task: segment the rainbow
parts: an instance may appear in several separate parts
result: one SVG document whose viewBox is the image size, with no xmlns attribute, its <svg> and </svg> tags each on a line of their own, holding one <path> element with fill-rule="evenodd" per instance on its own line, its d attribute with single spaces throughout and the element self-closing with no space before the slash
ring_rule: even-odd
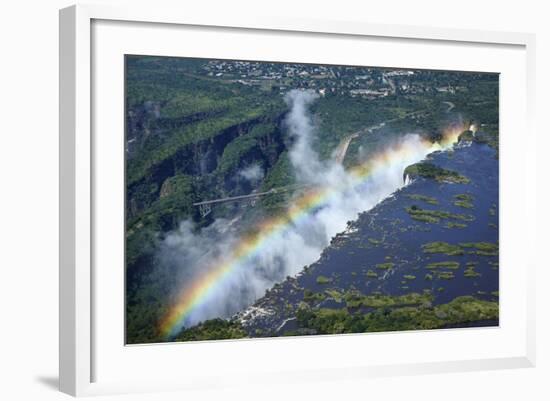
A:
<svg viewBox="0 0 550 401">
<path fill-rule="evenodd" d="M 217 259 L 206 269 L 206 273 L 195 280 L 181 290 L 176 300 L 161 320 L 158 328 L 161 336 L 168 339 L 176 335 L 191 312 L 202 305 L 215 293 L 217 286 L 228 280 L 239 267 L 256 256 L 270 240 L 282 234 L 291 227 L 329 203 L 331 197 L 341 195 L 341 190 L 333 188 L 316 188 L 307 191 L 293 201 L 284 213 L 278 216 L 266 219 L 258 224 L 248 233 L 241 237 L 231 254 Z M 402 143 L 375 155 L 363 164 L 351 168 L 348 172 L 352 178 L 350 188 L 357 187 L 366 181 L 371 176 L 391 166 L 411 159 L 416 155 L 412 149 Z M 441 143 L 432 143 L 428 141 L 423 141 L 426 155 L 434 151 L 448 148 L 457 141 L 459 135 L 462 130 L 456 127 L 444 133 Z"/>
</svg>

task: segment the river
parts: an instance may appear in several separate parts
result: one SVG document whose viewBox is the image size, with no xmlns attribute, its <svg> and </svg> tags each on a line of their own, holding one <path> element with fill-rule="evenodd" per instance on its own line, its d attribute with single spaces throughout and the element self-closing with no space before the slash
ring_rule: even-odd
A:
<svg viewBox="0 0 550 401">
<path fill-rule="evenodd" d="M 487 145 L 474 142 L 456 147 L 451 152 L 436 152 L 428 156 L 428 161 L 440 167 L 458 172 L 469 179 L 469 183 L 452 183 L 423 178 L 417 178 L 350 223 L 345 231 L 337 235 L 318 260 L 297 275 L 277 284 L 251 307 L 235 316 L 245 327 L 251 336 L 260 331 L 265 335 L 282 335 L 295 329 L 295 313 L 306 292 L 321 293 L 332 290 L 343 292 L 352 289 L 367 294 L 399 295 L 429 291 L 433 294 L 433 305 L 446 303 L 460 296 L 469 295 L 488 300 L 498 300 L 499 279 L 498 251 L 479 250 L 474 244 L 498 244 L 498 161 L 495 150 Z M 463 254 L 426 253 L 426 244 L 437 241 L 453 245 L 462 244 Z M 408 211 L 412 208 L 442 212 L 434 223 L 415 220 Z M 331 297 L 322 297 L 315 307 L 342 308 L 341 304 Z M 498 321 L 480 322 L 481 325 L 496 325 Z"/>
</svg>

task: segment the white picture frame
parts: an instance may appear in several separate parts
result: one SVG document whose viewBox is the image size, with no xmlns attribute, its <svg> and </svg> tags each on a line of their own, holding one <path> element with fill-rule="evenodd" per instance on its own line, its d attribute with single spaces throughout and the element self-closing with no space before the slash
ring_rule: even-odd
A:
<svg viewBox="0 0 550 401">
<path fill-rule="evenodd" d="M 93 139 L 94 118 L 93 85 L 94 68 L 98 68 L 94 55 L 104 41 L 93 41 L 94 24 L 99 22 L 139 24 L 132 29 L 143 29 L 143 24 L 170 29 L 180 27 L 198 27 L 208 29 L 229 29 L 235 32 L 278 34 L 325 38 L 381 38 L 388 42 L 404 40 L 448 45 L 457 44 L 463 47 L 490 46 L 515 49 L 519 73 L 512 82 L 522 88 L 518 106 L 525 108 L 518 120 L 509 123 L 524 130 L 526 138 L 533 140 L 535 35 L 520 33 L 493 32 L 392 25 L 377 25 L 364 22 L 303 20 L 245 15 L 238 19 L 217 15 L 186 15 L 184 10 L 168 10 L 152 7 L 117 8 L 95 5 L 79 5 L 60 10 L 60 364 L 60 390 L 74 396 L 142 391 L 163 391 L 169 389 L 199 389 L 235 383 L 229 368 L 207 373 L 199 368 L 186 374 L 185 379 L 176 376 L 135 378 L 114 375 L 103 381 L 96 362 L 98 353 L 106 353 L 102 343 L 96 344 L 98 336 L 95 327 L 103 317 L 94 306 L 94 294 L 102 280 L 94 272 L 94 233 L 97 227 L 95 202 L 97 155 L 102 149 Z M 297 366 L 292 371 L 279 367 L 276 371 L 257 369 L 249 372 L 257 383 L 268 382 L 275 377 L 281 380 L 322 380 L 345 377 L 359 378 L 377 376 L 522 367 L 535 366 L 534 275 L 536 260 L 529 248 L 534 242 L 536 208 L 526 203 L 529 196 L 534 197 L 536 183 L 534 179 L 535 163 L 534 151 L 527 149 L 518 150 L 511 139 L 501 152 L 503 163 L 513 154 L 523 163 L 513 172 L 502 164 L 501 179 L 521 180 L 524 190 L 521 196 L 508 201 L 510 206 L 525 207 L 524 211 L 514 219 L 503 211 L 501 219 L 510 219 L 508 230 L 521 228 L 527 233 L 517 249 L 503 250 L 500 257 L 513 259 L 515 255 L 524 255 L 520 279 L 512 278 L 510 288 L 518 294 L 518 328 L 511 337 L 505 337 L 513 350 L 507 353 L 496 348 L 490 352 L 473 353 L 464 358 L 418 360 L 412 355 L 401 360 L 379 358 L 375 361 L 333 360 L 334 365 Z M 243 355 L 243 359 L 254 360 L 253 350 L 258 349 L 266 355 L 275 355 L 283 340 L 285 347 L 312 353 L 321 346 L 320 341 L 300 339 L 267 340 L 210 343 L 186 348 L 192 362 L 198 355 L 224 352 L 227 358 Z M 125 349 L 128 358 L 135 363 L 142 357 L 151 362 L 173 357 L 167 350 L 172 344 Z M 435 341 L 442 336 L 436 333 L 418 332 L 402 336 L 395 333 L 370 335 L 373 340 L 414 341 L 420 336 L 428 336 Z M 447 331 L 443 336 L 464 337 L 491 342 L 499 329 L 505 334 L 507 326 L 482 335 L 474 330 Z M 323 347 L 342 347 L 345 342 L 357 345 L 365 339 L 362 335 L 325 337 Z M 130 28 L 125 25 L 115 28 L 117 32 Z M 501 308 L 507 308 L 511 303 L 502 302 Z M 106 320 L 103 326 L 114 322 Z"/>
</svg>

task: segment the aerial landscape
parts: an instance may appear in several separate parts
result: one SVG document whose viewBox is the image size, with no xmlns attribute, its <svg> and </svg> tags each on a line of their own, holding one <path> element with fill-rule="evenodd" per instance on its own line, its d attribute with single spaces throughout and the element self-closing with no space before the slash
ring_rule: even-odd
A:
<svg viewBox="0 0 550 401">
<path fill-rule="evenodd" d="M 499 326 L 499 77 L 497 73 L 431 70 L 127 55 L 125 61 L 125 176 L 126 344 L 133 344 Z"/>
</svg>

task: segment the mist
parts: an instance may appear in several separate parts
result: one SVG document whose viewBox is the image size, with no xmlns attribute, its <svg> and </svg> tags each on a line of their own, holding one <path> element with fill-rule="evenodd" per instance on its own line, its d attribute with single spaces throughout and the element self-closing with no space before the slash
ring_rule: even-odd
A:
<svg viewBox="0 0 550 401">
<path fill-rule="evenodd" d="M 316 188 L 329 188 L 332 195 L 319 207 L 269 238 L 253 256 L 239 263 L 231 273 L 215 283 L 212 289 L 182 321 L 180 327 L 189 327 L 205 320 L 219 317 L 227 318 L 251 305 L 276 283 L 284 280 L 286 276 L 294 276 L 306 266 L 315 262 L 336 234 L 345 230 L 348 221 L 357 219 L 358 213 L 369 210 L 381 201 L 403 186 L 403 172 L 406 167 L 423 159 L 435 149 L 417 134 L 408 134 L 384 146 L 377 154 L 382 154 L 382 160 L 391 160 L 380 164 L 385 167 L 373 169 L 367 179 L 360 180 L 334 160 L 321 160 L 315 149 L 317 129 L 309 109 L 318 97 L 313 91 L 292 90 L 284 97 L 289 109 L 283 125 L 287 135 L 293 139 L 288 153 L 297 183 Z M 174 281 L 179 289 L 174 298 L 186 291 L 212 269 L 216 268 L 215 261 L 231 253 L 240 240 L 237 228 L 239 221 L 235 220 L 218 219 L 208 227 L 198 230 L 188 221 L 182 222 L 179 229 L 167 235 L 161 246 L 160 261 L 177 267 L 177 274 Z M 251 170 L 250 174 L 242 172 L 254 179 L 261 172 Z"/>
<path fill-rule="evenodd" d="M 249 166 L 238 171 L 237 176 L 243 178 L 248 181 L 254 184 L 264 178 L 264 171 L 260 165 L 258 164 L 253 164 Z"/>
</svg>

